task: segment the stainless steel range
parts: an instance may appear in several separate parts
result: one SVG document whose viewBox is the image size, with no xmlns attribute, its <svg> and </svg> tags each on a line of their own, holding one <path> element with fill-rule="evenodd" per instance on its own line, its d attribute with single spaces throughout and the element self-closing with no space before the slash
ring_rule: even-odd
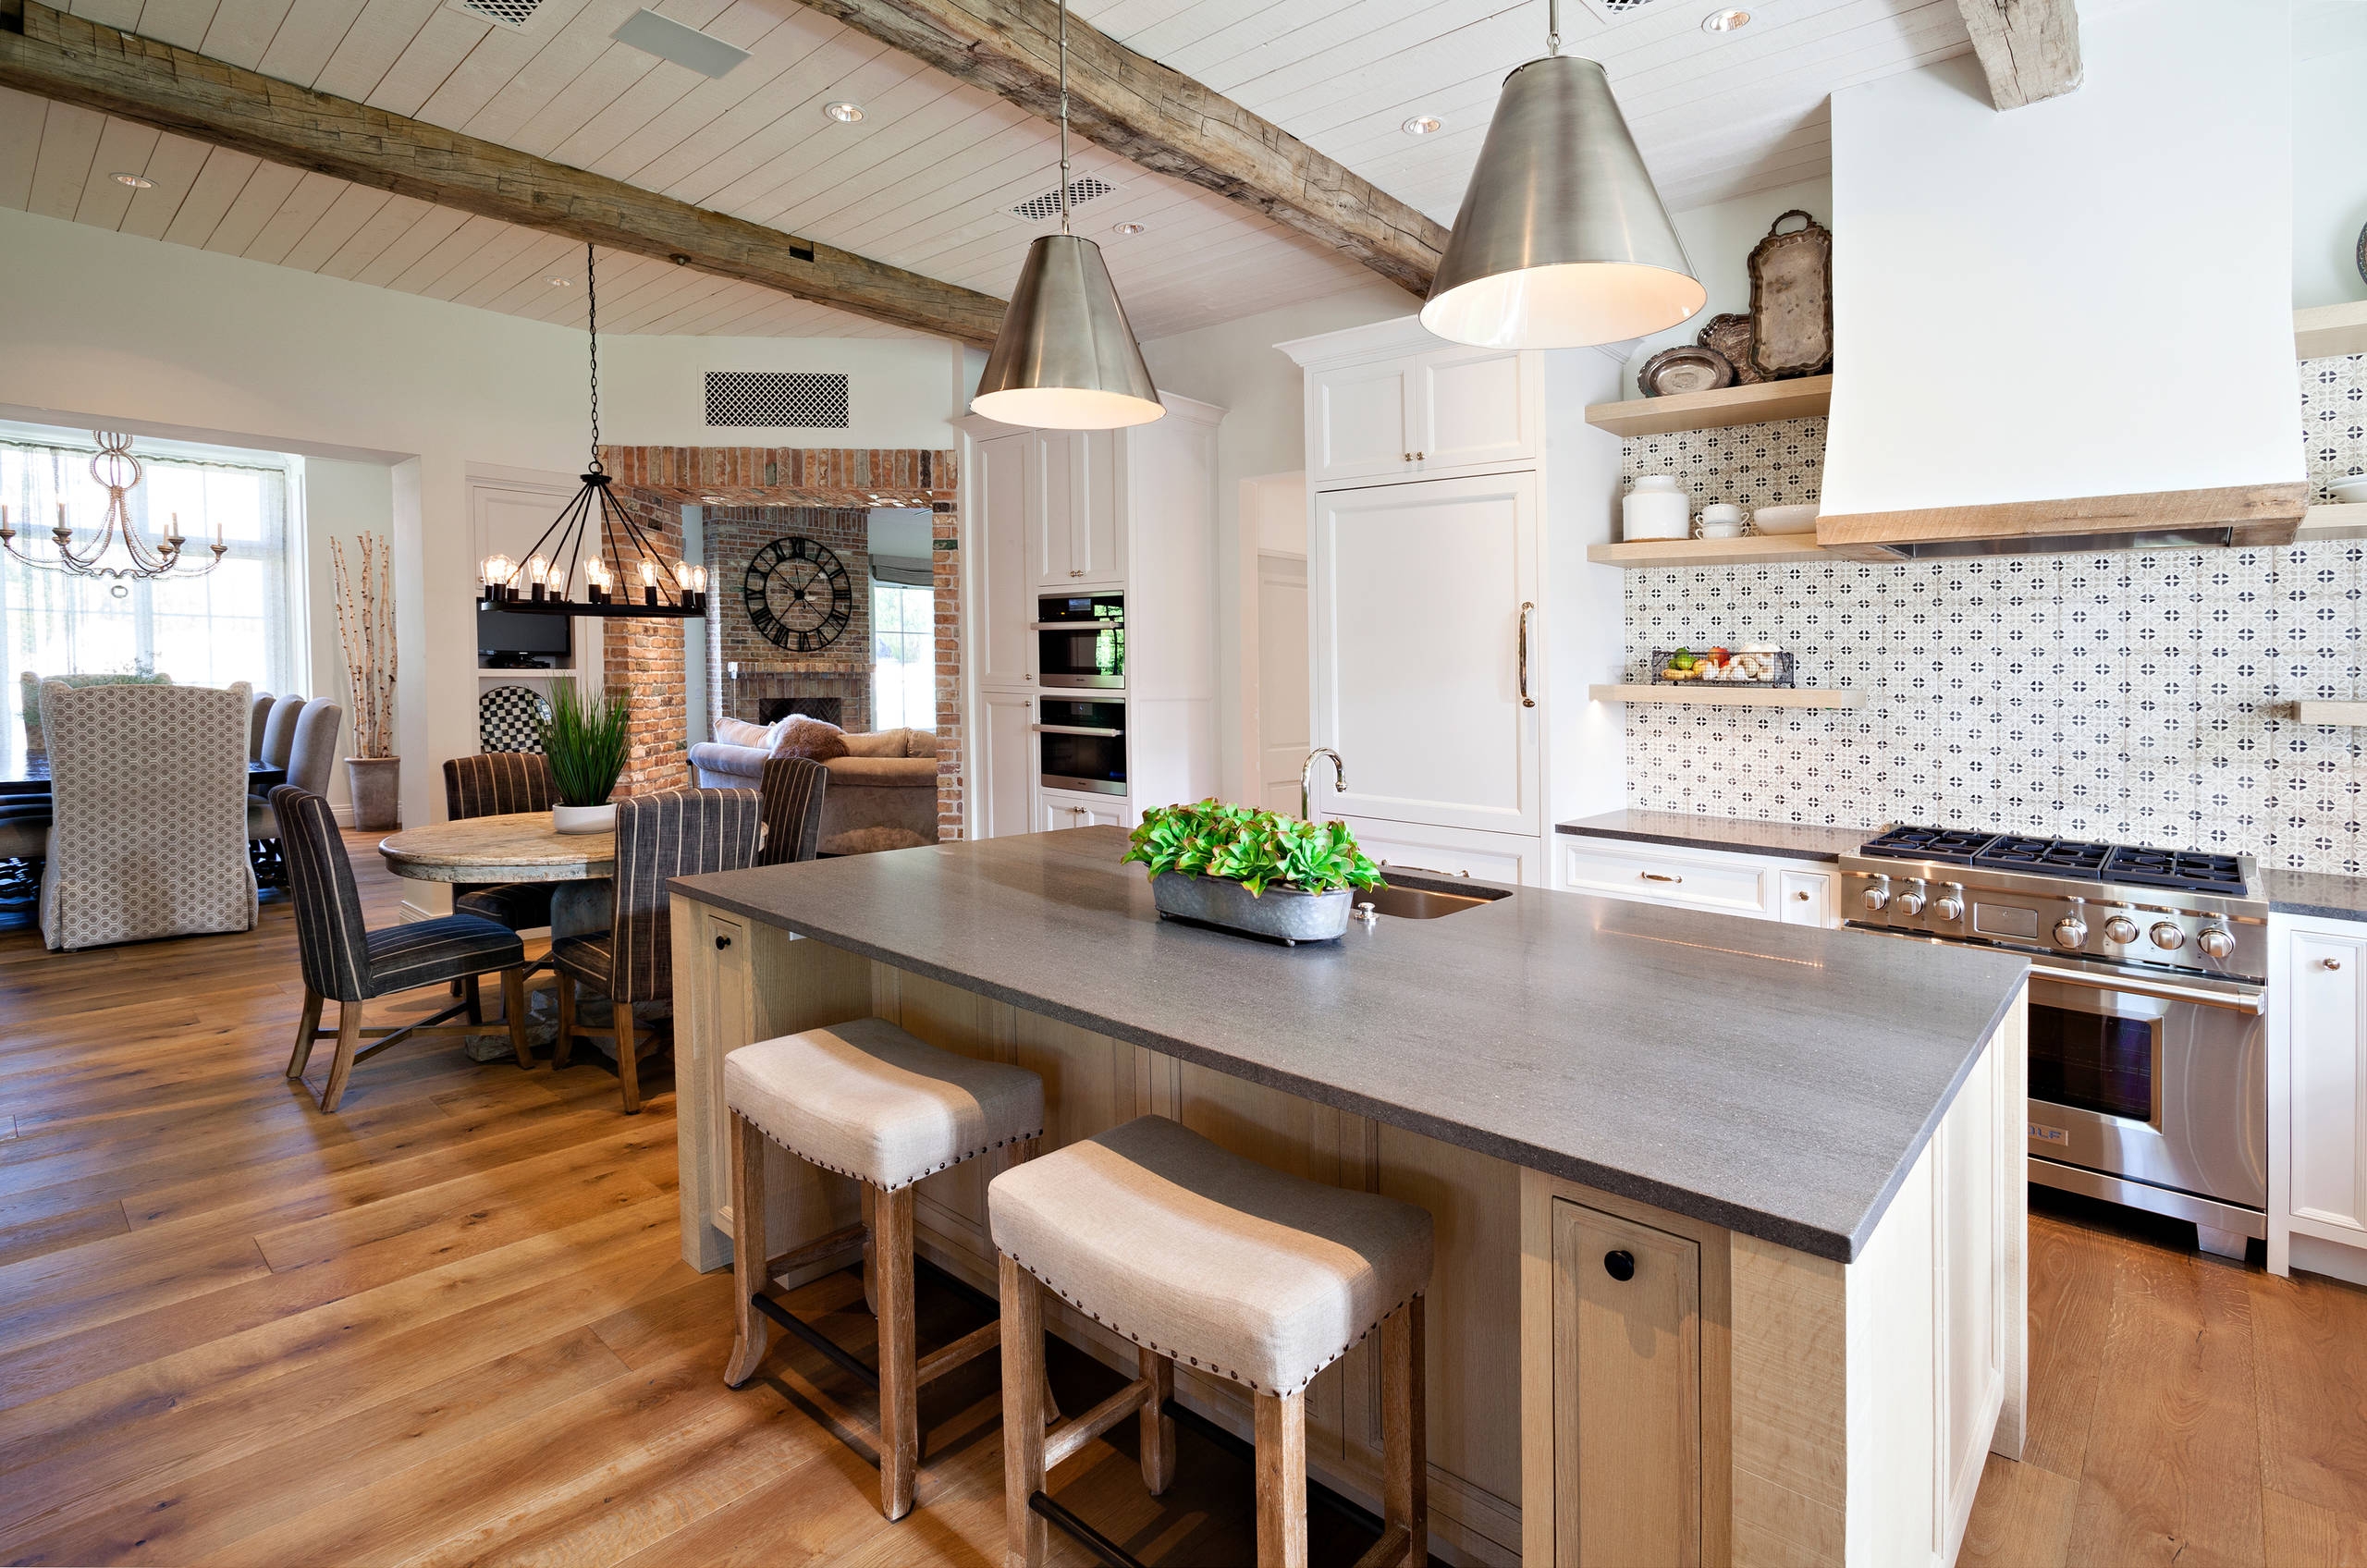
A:
<svg viewBox="0 0 2367 1568">
<path fill-rule="evenodd" d="M 2204 1249 L 2241 1258 L 2247 1237 L 2266 1237 L 2265 992 L 2268 907 L 2252 858 L 1903 826 L 1890 829 L 1840 861 L 1848 925 L 1906 937 L 2001 948 L 2030 954 L 2030 1180 L 2194 1222 Z"/>
</svg>

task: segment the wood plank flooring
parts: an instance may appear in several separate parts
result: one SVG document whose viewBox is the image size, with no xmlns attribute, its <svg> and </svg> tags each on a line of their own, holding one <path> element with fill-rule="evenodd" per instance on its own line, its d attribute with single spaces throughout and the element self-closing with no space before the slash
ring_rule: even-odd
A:
<svg viewBox="0 0 2367 1568">
<path fill-rule="evenodd" d="M 730 1336 L 729 1274 L 694 1275 L 678 1258 L 671 1085 L 658 1070 L 645 1113 L 624 1118 L 611 1071 L 470 1063 L 453 1040 L 412 1041 L 361 1065 L 337 1118 L 280 1077 L 301 998 L 287 905 L 272 903 L 257 932 L 58 956 L 26 930 L 0 934 L 0 1561 L 18 1563 L 845 1565 L 996 1562 L 1002 1522 L 994 1358 L 931 1385 L 918 1511 L 894 1526 L 876 1513 L 869 1396 L 803 1345 L 777 1350 L 755 1384 L 734 1392 L 719 1381 Z M 2176 1249 L 2178 1234 L 2039 1194 L 2032 1222 L 2033 1404 L 2027 1462 L 1990 1461 L 1961 1561 L 2018 1568 L 2153 1564 L 2367 1567 L 2367 1293 L 2312 1277 L 2285 1280 Z M 1141 1491 L 1127 1424 L 1054 1475 L 1061 1499 L 1152 1563 L 1248 1562 L 1252 1475 L 1237 1455 L 1185 1432 L 1177 1488 L 1158 1501 Z M 861 1354 L 872 1345 L 857 1279 L 840 1273 L 804 1289 L 794 1304 Z M 1056 1344 L 1054 1387 L 1070 1411 L 1116 1389 L 1117 1374 Z M 924 1278 L 924 1346 L 986 1320 L 978 1303 Z M 371 920 L 392 922 L 400 888 L 358 834 L 350 841 Z M 1352 1562 L 1370 1537 L 1320 1508 L 1310 1520 L 1318 1562 Z M 1056 1533 L 1055 1562 L 1089 1561 Z"/>
</svg>

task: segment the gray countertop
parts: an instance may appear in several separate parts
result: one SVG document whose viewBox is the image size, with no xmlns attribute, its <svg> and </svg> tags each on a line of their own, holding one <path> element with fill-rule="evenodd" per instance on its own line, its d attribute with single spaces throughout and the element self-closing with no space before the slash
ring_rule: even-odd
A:
<svg viewBox="0 0 2367 1568">
<path fill-rule="evenodd" d="M 1774 822 L 1688 814 L 1622 809 L 1556 825 L 1561 835 L 1601 838 L 1815 861 L 1834 861 L 1874 836 L 1877 830 Z"/>
<path fill-rule="evenodd" d="M 1434 921 L 1386 918 L 1340 942 L 1285 948 L 1158 920 L 1142 867 L 1120 864 L 1124 831 L 1096 827 L 682 878 L 671 886 L 688 897 L 1061 1020 L 1387 1123 L 1835 1260 L 1856 1256 L 2017 993 L 2028 965 L 2019 957 L 1535 889 Z"/>
<path fill-rule="evenodd" d="M 2367 921 L 2367 879 L 2338 874 L 2312 873 L 2279 869 L 2263 869 L 2262 876 L 2272 911 L 2283 913 L 2352 921 Z"/>
</svg>

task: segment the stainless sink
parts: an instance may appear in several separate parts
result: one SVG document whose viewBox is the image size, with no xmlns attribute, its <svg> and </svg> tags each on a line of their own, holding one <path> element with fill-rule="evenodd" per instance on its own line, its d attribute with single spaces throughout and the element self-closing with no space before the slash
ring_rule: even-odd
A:
<svg viewBox="0 0 2367 1568">
<path fill-rule="evenodd" d="M 1369 903 L 1377 914 L 1414 919 L 1432 919 L 1453 914 L 1493 901 L 1492 898 L 1404 886 L 1388 885 L 1358 891 L 1353 902 L 1359 906 Z"/>
</svg>

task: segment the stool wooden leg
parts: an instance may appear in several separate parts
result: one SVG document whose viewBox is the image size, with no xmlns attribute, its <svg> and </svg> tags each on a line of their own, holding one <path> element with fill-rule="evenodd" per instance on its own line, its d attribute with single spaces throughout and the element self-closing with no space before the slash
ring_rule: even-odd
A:
<svg viewBox="0 0 2367 1568">
<path fill-rule="evenodd" d="M 1381 1411 L 1383 1433 L 1383 1469 L 1384 1537 L 1358 1564 L 1358 1568 L 1420 1568 L 1428 1563 L 1425 1327 L 1425 1298 L 1418 1293 L 1381 1323 Z"/>
<path fill-rule="evenodd" d="M 1257 1568 L 1307 1568 L 1305 1402 L 1303 1392 L 1279 1396 L 1260 1391 L 1255 1397 L 1256 1490 Z"/>
<path fill-rule="evenodd" d="M 919 1451 L 917 1415 L 914 1260 L 914 1187 L 909 1186 L 877 1195 L 875 1206 L 880 1305 L 878 1333 L 880 1498 L 882 1513 L 890 1521 L 903 1517 L 913 1507 Z"/>
<path fill-rule="evenodd" d="M 1017 1141 L 1012 1147 L 1006 1170 L 1036 1158 L 1041 1155 L 1042 1137 L 1038 1135 Z M 1044 1426 L 1049 1427 L 1061 1419 L 1061 1413 L 1049 1378 L 1049 1366 L 1047 1363 L 1041 1383 L 1041 1398 Z"/>
<path fill-rule="evenodd" d="M 1172 1360 L 1149 1349 L 1138 1348 L 1138 1378 L 1151 1386 L 1139 1415 L 1139 1448 L 1141 1470 L 1147 1489 L 1154 1496 L 1162 1495 L 1173 1480 L 1176 1468 L 1175 1427 L 1172 1418 L 1164 1413 L 1163 1405 L 1173 1394 L 1174 1369 Z"/>
<path fill-rule="evenodd" d="M 501 971 L 501 981 L 505 1021 L 515 1058 L 521 1069 L 532 1069 L 533 1057 L 526 1040 L 526 992 L 523 967 Z"/>
<path fill-rule="evenodd" d="M 1045 1374 L 1041 1294 L 1036 1280 L 1008 1255 L 999 1255 L 1006 1531 L 1004 1568 L 1042 1568 L 1048 1550 L 1047 1522 L 1028 1506 L 1029 1498 L 1046 1486 L 1044 1415 L 1041 1403 Z"/>
<path fill-rule="evenodd" d="M 307 1066 L 324 1007 L 324 998 L 308 985 L 297 1037 L 286 1074 L 288 1079 L 300 1079 Z"/>
<path fill-rule="evenodd" d="M 876 1234 L 877 1220 L 876 1211 L 876 1189 L 867 1183 L 859 1183 L 860 1198 L 860 1218 L 864 1231 L 862 1260 L 862 1280 L 866 1309 L 877 1318 L 879 1315 Z"/>
<path fill-rule="evenodd" d="M 734 1111 L 729 1114 L 728 1173 L 733 1217 L 735 1316 L 735 1341 L 723 1376 L 728 1386 L 739 1387 L 754 1376 L 767 1349 L 770 1323 L 752 1305 L 752 1296 L 767 1287 L 764 1161 L 765 1138 Z"/>
</svg>

